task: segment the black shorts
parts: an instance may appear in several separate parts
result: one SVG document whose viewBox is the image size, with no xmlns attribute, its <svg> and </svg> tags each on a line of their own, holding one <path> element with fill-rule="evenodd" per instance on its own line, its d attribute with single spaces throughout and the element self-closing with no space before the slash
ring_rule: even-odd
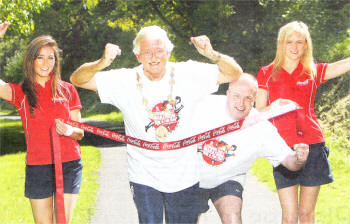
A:
<svg viewBox="0 0 350 224">
<path fill-rule="evenodd" d="M 47 198 L 53 196 L 56 190 L 54 168 L 53 163 L 48 165 L 26 165 L 25 190 L 25 197 L 33 199 L 42 199 Z M 64 193 L 78 194 L 80 190 L 82 171 L 83 166 L 81 159 L 62 163 L 62 167 L 64 186 Z"/>
<path fill-rule="evenodd" d="M 204 213 L 209 210 L 209 207 L 208 202 L 210 198 L 212 202 L 213 203 L 220 198 L 225 196 L 228 195 L 233 195 L 238 197 L 242 199 L 243 188 L 241 184 L 238 182 L 231 180 L 211 189 L 207 189 L 201 188 L 199 189 L 200 195 L 200 213 Z"/>
<path fill-rule="evenodd" d="M 282 165 L 277 166 L 273 169 L 273 173 L 277 189 L 285 188 L 296 185 L 307 186 L 318 186 L 329 183 L 333 182 L 333 177 L 328 159 L 329 151 L 328 147 L 323 143 L 318 143 L 309 145 L 309 155 L 306 163 L 303 168 L 298 171 L 290 171 Z"/>
</svg>

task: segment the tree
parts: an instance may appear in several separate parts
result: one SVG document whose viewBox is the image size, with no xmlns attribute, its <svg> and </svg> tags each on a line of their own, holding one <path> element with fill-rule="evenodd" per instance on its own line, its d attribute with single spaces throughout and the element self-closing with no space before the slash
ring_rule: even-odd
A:
<svg viewBox="0 0 350 224">
<path fill-rule="evenodd" d="M 15 32 L 20 33 L 24 35 L 27 35 L 35 29 L 35 24 L 32 17 L 34 13 L 40 13 L 40 11 L 44 9 L 50 5 L 50 0 L 25 0 L 27 1 L 19 0 L 0 0 L 0 7 L 1 9 L 0 14 L 0 18 L 4 21 L 11 22 L 12 26 L 11 25 L 10 30 L 14 30 Z"/>
<path fill-rule="evenodd" d="M 340 0 L 329 1 L 315 0 L 278 1 L 266 0 L 256 0 L 178 1 L 172 0 L 162 1 L 150 0 L 146 1 L 120 0 L 62 0 L 18 1 L 0 0 L 0 4 L 18 2 L 17 8 L 11 13 L 17 16 L 11 23 L 20 24 L 34 24 L 24 34 L 17 25 L 11 26 L 9 34 L 4 42 L 0 44 L 0 62 L 0 72 L 10 78 L 8 66 L 11 65 L 11 71 L 18 71 L 15 65 L 19 65 L 20 53 L 28 41 L 41 34 L 50 34 L 55 38 L 63 51 L 62 56 L 62 76 L 65 81 L 75 69 L 84 62 L 96 60 L 101 56 L 106 42 L 117 43 L 122 48 L 122 56 L 118 57 L 109 68 L 128 67 L 139 64 L 132 52 L 132 42 L 137 32 L 141 27 L 154 24 L 160 26 L 166 30 L 175 46 L 171 59 L 178 61 L 191 59 L 209 62 L 197 52 L 188 39 L 193 36 L 206 34 L 210 39 L 214 48 L 235 58 L 245 71 L 256 75 L 258 68 L 271 62 L 275 56 L 277 32 L 282 25 L 294 20 L 301 20 L 308 24 L 313 40 L 315 60 L 330 62 L 345 56 L 340 46 L 345 46 L 348 38 L 350 3 Z M 15 6 L 7 5 L 5 11 L 1 10 L 0 15 L 8 15 Z M 17 38 L 21 45 L 15 45 L 12 41 Z M 225 86 L 220 91 L 225 91 Z"/>
</svg>

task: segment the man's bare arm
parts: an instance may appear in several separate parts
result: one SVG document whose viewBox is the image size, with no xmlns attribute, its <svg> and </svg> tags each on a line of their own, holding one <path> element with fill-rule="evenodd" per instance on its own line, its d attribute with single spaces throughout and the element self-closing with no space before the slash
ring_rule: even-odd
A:
<svg viewBox="0 0 350 224">
<path fill-rule="evenodd" d="M 70 78 L 71 83 L 76 86 L 87 89 L 96 91 L 97 89 L 96 83 L 94 77 L 96 73 L 102 70 L 107 67 L 112 63 L 116 56 L 121 54 L 121 52 L 120 48 L 116 45 L 108 43 L 105 47 L 104 53 L 101 59 L 98 60 L 93 62 L 86 63 L 82 65 L 77 69 L 74 71 Z"/>
<path fill-rule="evenodd" d="M 203 35 L 204 36 L 192 37 L 191 36 L 191 40 L 194 45 L 200 54 L 201 54 L 209 59 L 215 63 L 219 66 L 220 73 L 218 79 L 218 83 L 220 84 L 230 82 L 238 79 L 242 73 L 242 69 L 239 64 L 235 61 L 233 57 L 228 56 L 218 52 L 213 49 L 209 39 L 207 36 Z"/>
</svg>

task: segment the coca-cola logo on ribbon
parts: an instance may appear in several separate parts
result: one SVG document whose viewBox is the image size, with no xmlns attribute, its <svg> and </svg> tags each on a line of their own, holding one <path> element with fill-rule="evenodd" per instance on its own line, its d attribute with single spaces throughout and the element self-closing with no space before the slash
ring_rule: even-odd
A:
<svg viewBox="0 0 350 224">
<path fill-rule="evenodd" d="M 211 139 L 204 142 L 204 143 L 200 145 L 198 151 L 203 153 L 202 154 L 202 159 L 203 157 L 204 161 L 211 165 L 215 165 L 214 166 L 222 164 L 226 159 L 226 157 L 235 155 L 234 154 L 235 149 L 236 150 L 237 146 L 235 145 L 229 146 L 226 142 L 215 139 Z"/>
</svg>

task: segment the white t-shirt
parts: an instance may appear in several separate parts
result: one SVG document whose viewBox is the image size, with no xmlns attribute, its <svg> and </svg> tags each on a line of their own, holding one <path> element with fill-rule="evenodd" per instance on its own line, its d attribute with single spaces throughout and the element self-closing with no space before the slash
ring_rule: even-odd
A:
<svg viewBox="0 0 350 224">
<path fill-rule="evenodd" d="M 230 149 L 231 156 L 226 157 L 225 161 L 221 164 L 215 166 L 208 163 L 203 159 L 202 152 L 198 152 L 200 171 L 200 187 L 207 189 L 213 188 L 230 180 L 238 181 L 243 187 L 246 174 L 257 158 L 264 157 L 275 167 L 279 165 L 292 151 L 278 133 L 277 130 L 269 121 L 265 120 L 246 128 L 215 138 L 222 145 Z M 203 132 L 218 127 L 234 122 L 226 113 L 226 96 L 210 96 L 200 101 L 197 106 L 196 111 L 197 116 L 193 121 L 198 133 Z M 253 108 L 246 119 L 248 119 L 258 112 Z M 203 149 L 202 143 L 198 143 L 197 148 Z"/>
<path fill-rule="evenodd" d="M 219 70 L 217 65 L 203 63 L 192 61 L 174 63 L 168 62 L 165 76 L 160 81 L 151 81 L 143 74 L 143 65 L 130 69 L 118 69 L 100 72 L 96 74 L 95 78 L 99 95 L 102 103 L 108 103 L 114 105 L 119 108 L 123 116 L 127 135 L 147 141 L 157 142 L 156 135 L 157 128 L 160 127 L 159 122 L 168 122 L 168 137 L 166 141 L 170 141 L 179 140 L 188 137 L 189 133 L 192 133 L 190 121 L 195 102 L 204 96 L 217 91 L 218 87 L 217 83 Z M 127 145 L 129 181 L 145 185 L 155 188 L 160 191 L 169 193 L 180 191 L 193 185 L 199 181 L 197 165 L 196 149 L 192 147 L 169 151 L 152 151 L 136 147 L 131 145 Z M 167 100 L 170 93 L 170 86 L 169 82 L 171 79 L 170 73 L 171 67 L 175 68 L 174 73 L 174 78 L 175 82 L 172 95 L 177 104 L 173 109 L 171 114 L 157 113 L 156 111 L 163 110 L 162 106 L 171 107 L 169 104 L 161 104 Z M 150 117 L 143 102 L 143 98 L 147 99 L 149 109 L 154 109 L 153 117 Z M 138 72 L 143 87 L 141 92 L 137 86 L 138 85 L 136 72 Z"/>
</svg>

